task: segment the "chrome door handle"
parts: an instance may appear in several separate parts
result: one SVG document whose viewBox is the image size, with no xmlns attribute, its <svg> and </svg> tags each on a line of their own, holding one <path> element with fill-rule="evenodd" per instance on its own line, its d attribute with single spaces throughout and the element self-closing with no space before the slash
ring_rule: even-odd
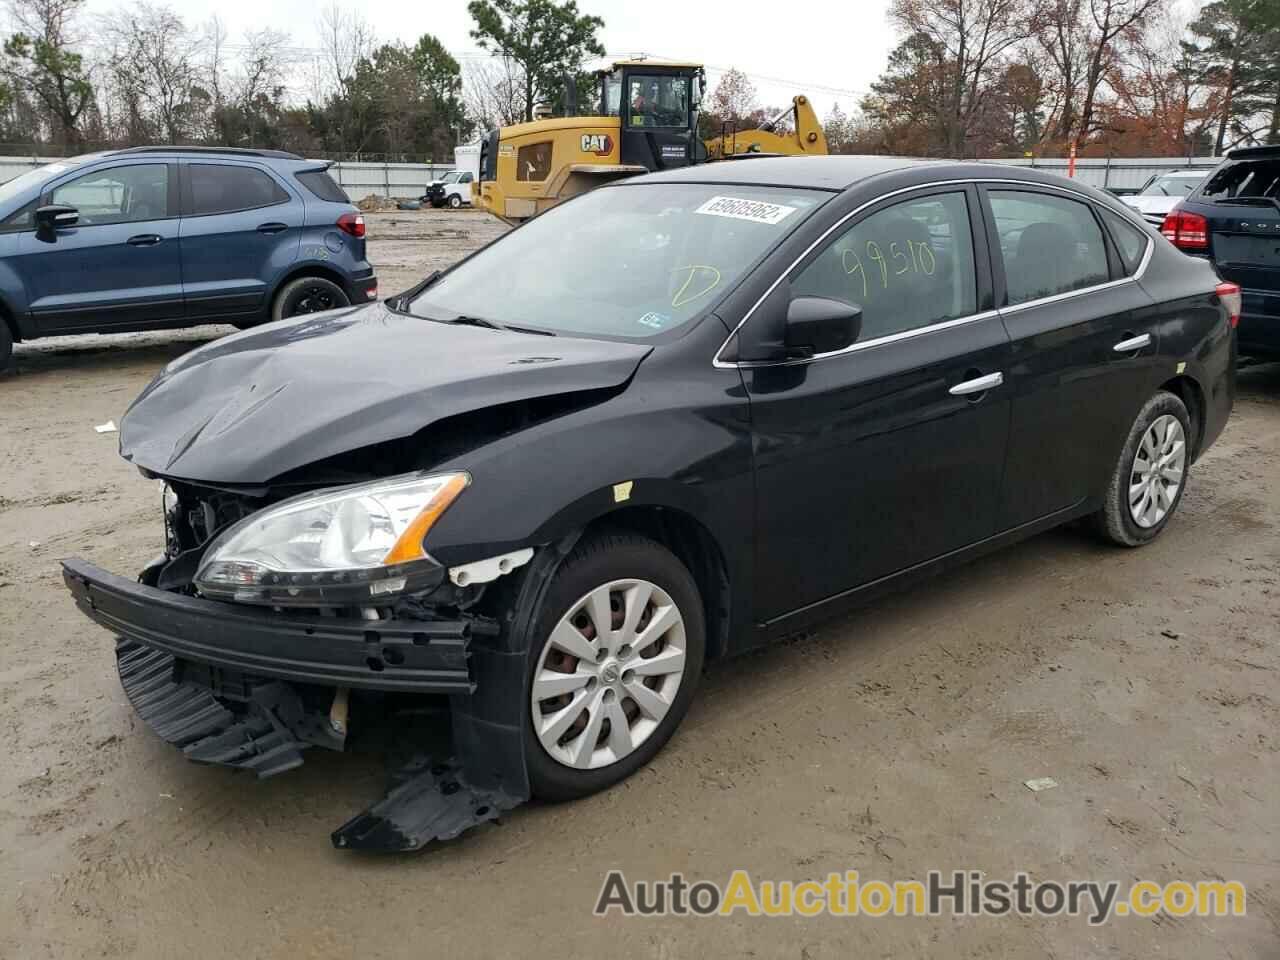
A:
<svg viewBox="0 0 1280 960">
<path fill-rule="evenodd" d="M 1003 383 L 1003 376 L 1001 372 L 996 372 L 978 378 L 962 382 L 950 388 L 949 393 L 955 396 L 962 396 L 982 393 Z"/>
<path fill-rule="evenodd" d="M 1151 336 L 1148 334 L 1144 334 L 1122 341 L 1114 345 L 1113 350 L 1118 353 L 1130 353 L 1149 346 L 1151 342 Z"/>
</svg>

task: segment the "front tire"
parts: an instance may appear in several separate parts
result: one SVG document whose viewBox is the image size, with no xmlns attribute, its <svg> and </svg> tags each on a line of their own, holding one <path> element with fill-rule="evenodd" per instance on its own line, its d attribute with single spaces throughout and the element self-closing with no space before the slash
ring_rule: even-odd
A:
<svg viewBox="0 0 1280 960">
<path fill-rule="evenodd" d="M 461 207 L 463 202 L 461 197 L 455 194 L 449 197 L 448 202 L 449 207 L 453 209 L 457 209 Z"/>
<path fill-rule="evenodd" d="M 644 537 L 618 534 L 594 538 L 578 546 L 561 566 L 547 590 L 529 648 L 530 668 L 526 691 L 526 763 L 533 795 L 546 800 L 566 800 L 598 792 L 627 777 L 652 759 L 668 740 L 688 710 L 700 678 L 705 652 L 705 627 L 701 597 L 689 571 L 667 548 Z"/>
<path fill-rule="evenodd" d="M 0 319 L 0 373 L 7 371 L 11 364 L 13 352 L 13 341 L 12 336 L 3 319 Z"/>
<path fill-rule="evenodd" d="M 1185 490 L 1191 463 L 1192 422 L 1180 397 L 1166 391 L 1158 391 L 1144 406 L 1135 420 L 1120 454 L 1106 491 L 1103 509 L 1093 516 L 1094 527 L 1102 538 L 1117 545 L 1133 547 L 1144 545 L 1158 537 L 1174 514 Z"/>
<path fill-rule="evenodd" d="M 285 285 L 277 295 L 272 307 L 272 321 L 349 306 L 350 302 L 345 292 L 335 283 L 322 277 L 306 276 L 296 279 Z"/>
</svg>

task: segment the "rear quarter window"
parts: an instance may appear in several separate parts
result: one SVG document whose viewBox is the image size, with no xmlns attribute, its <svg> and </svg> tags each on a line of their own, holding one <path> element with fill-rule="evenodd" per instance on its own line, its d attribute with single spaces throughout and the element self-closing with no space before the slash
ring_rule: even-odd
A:
<svg viewBox="0 0 1280 960">
<path fill-rule="evenodd" d="M 305 187 L 307 191 L 321 200 L 329 202 L 350 203 L 350 198 L 343 189 L 326 170 L 315 170 L 301 172 L 296 175 L 296 179 Z"/>
<path fill-rule="evenodd" d="M 1099 207 L 1099 211 L 1114 241 L 1125 269 L 1125 275 L 1129 276 L 1136 272 L 1146 251 L 1149 239 L 1147 234 L 1125 218 L 1108 209 Z"/>
</svg>

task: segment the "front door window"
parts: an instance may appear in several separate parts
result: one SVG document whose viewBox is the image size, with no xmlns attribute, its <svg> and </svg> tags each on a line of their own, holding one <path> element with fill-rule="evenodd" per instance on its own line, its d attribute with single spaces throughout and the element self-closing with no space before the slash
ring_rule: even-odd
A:
<svg viewBox="0 0 1280 960">
<path fill-rule="evenodd" d="M 863 309 L 860 341 L 872 340 L 970 315 L 977 311 L 973 245 L 965 194 L 959 191 L 916 198 L 886 207 L 857 222 L 834 241 L 791 282 L 794 296 L 818 296 L 846 301 Z"/>
<path fill-rule="evenodd" d="M 168 187 L 169 165 L 162 163 L 123 166 L 90 172 L 62 184 L 53 190 L 51 200 L 52 204 L 70 206 L 78 209 L 80 226 L 149 221 L 168 218 L 171 214 L 168 205 Z"/>
</svg>

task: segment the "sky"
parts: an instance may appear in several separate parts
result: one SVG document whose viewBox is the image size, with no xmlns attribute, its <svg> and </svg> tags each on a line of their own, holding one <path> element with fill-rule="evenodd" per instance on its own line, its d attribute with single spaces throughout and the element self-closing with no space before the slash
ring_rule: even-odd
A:
<svg viewBox="0 0 1280 960">
<path fill-rule="evenodd" d="M 820 0 L 791 0 L 783 5 L 721 0 L 578 0 L 579 9 L 604 18 L 603 42 L 611 55 L 643 52 L 651 56 L 705 63 L 711 88 L 725 68 L 735 67 L 751 75 L 764 105 L 786 107 L 797 93 L 807 94 L 822 117 L 836 101 L 848 113 L 884 67 L 896 38 L 883 13 L 888 3 L 859 0 L 838 5 Z M 477 55 L 477 46 L 468 34 L 473 23 L 462 0 L 351 0 L 342 6 L 360 11 L 376 30 L 379 41 L 414 41 L 423 33 L 433 33 L 462 62 Z M 244 31 L 269 27 L 289 33 L 296 48 L 314 47 L 317 43 L 315 24 L 323 3 L 311 0 L 170 0 L 169 4 L 190 26 L 204 22 L 217 13 L 236 42 Z M 108 13 L 126 0 L 89 0 L 88 9 L 95 13 Z"/>
</svg>

